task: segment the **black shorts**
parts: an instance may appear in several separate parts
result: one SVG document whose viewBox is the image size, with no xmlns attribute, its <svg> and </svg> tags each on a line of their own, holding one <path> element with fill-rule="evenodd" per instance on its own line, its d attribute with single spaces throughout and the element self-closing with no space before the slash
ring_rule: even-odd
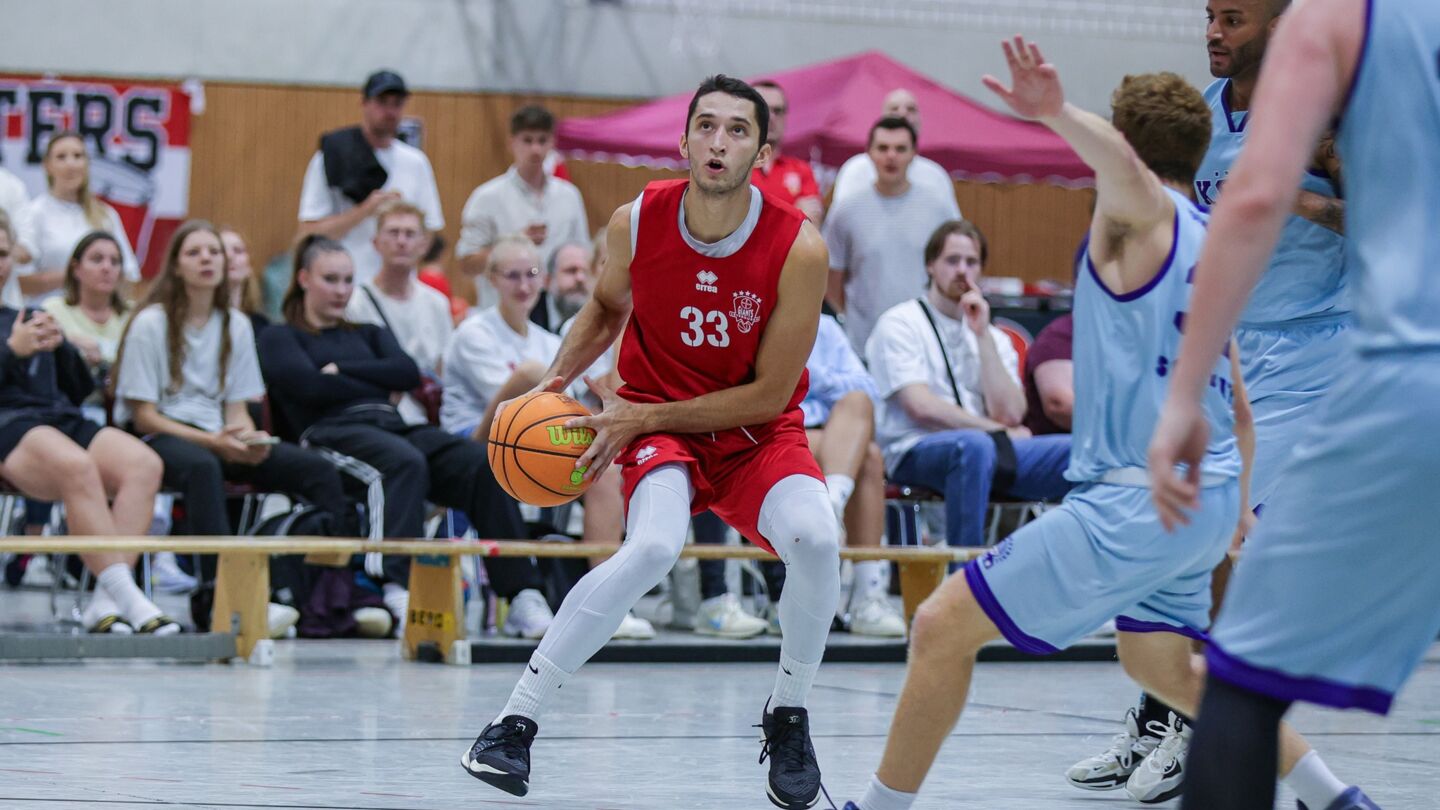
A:
<svg viewBox="0 0 1440 810">
<path fill-rule="evenodd" d="M 61 411 L 37 412 L 14 413 L 9 420 L 0 425 L 0 463 L 7 459 L 28 432 L 36 427 L 47 426 L 52 427 L 64 434 L 82 448 L 87 448 L 102 428 L 78 412 Z"/>
</svg>

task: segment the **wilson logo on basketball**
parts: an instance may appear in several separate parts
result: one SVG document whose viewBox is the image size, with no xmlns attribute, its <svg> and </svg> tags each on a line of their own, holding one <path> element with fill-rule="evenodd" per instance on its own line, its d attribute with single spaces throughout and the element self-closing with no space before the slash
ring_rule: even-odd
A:
<svg viewBox="0 0 1440 810">
<path fill-rule="evenodd" d="M 595 436 L 594 432 L 586 428 L 568 428 L 561 426 L 548 426 L 547 430 L 550 443 L 554 446 L 569 446 L 586 447 L 592 444 Z"/>
</svg>

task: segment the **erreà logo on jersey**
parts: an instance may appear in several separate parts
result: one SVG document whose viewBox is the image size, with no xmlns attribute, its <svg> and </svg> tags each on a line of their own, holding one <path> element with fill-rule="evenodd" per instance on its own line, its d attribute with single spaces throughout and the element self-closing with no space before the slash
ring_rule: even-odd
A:
<svg viewBox="0 0 1440 810">
<path fill-rule="evenodd" d="M 547 430 L 550 443 L 554 446 L 565 446 L 569 445 L 584 447 L 591 445 L 595 435 L 593 431 L 587 428 L 568 428 L 561 426 L 548 426 Z"/>
<path fill-rule="evenodd" d="M 696 274 L 697 282 L 695 289 L 699 291 L 711 293 L 717 293 L 718 289 L 715 285 L 718 280 L 718 275 L 709 270 L 701 270 Z"/>
<path fill-rule="evenodd" d="M 759 321 L 762 299 L 751 292 L 742 291 L 735 293 L 732 297 L 733 306 L 730 316 L 736 323 L 740 333 L 749 333 Z"/>
</svg>

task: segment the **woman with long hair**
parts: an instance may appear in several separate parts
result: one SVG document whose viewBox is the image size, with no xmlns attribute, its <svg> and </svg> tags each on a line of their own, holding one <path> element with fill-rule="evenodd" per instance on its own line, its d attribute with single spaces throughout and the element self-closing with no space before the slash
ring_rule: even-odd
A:
<svg viewBox="0 0 1440 810">
<path fill-rule="evenodd" d="M 32 499 L 63 502 L 70 530 L 78 535 L 103 536 L 145 535 L 163 470 L 158 456 L 131 435 L 87 421 L 78 407 L 96 387 L 79 350 L 69 343 L 49 313 L 0 307 L 0 335 L 8 336 L 0 345 L 0 476 Z M 82 617 L 91 632 L 172 634 L 181 627 L 145 596 L 133 580 L 134 554 L 97 552 L 81 555 L 82 561 L 96 577 L 95 591 Z M 0 287 L 9 276 L 16 238 L 7 216 L 0 212 Z"/>
<path fill-rule="evenodd" d="M 343 246 L 325 236 L 306 236 L 296 250 L 294 275 L 283 302 L 284 323 L 274 324 L 260 339 L 260 357 L 273 402 L 309 444 L 329 448 L 377 471 L 384 491 L 384 533 L 386 537 L 421 538 L 427 500 L 462 510 L 484 538 L 524 539 L 526 530 L 517 505 L 499 486 L 489 468 L 485 451 L 477 444 L 428 424 L 408 425 L 395 408 L 394 398 L 418 385 L 421 372 L 389 331 L 377 325 L 348 323 L 344 315 L 355 285 L 353 261 Z M 542 594 L 539 569 L 531 558 L 488 558 L 484 562 L 490 580 L 499 595 L 511 598 L 512 607 L 505 625 L 510 634 L 538 638 L 553 618 Z M 387 606 L 403 620 L 408 597 L 405 587 L 408 558 L 385 558 L 383 576 Z"/>
<path fill-rule="evenodd" d="M 103 231 L 113 235 L 121 252 L 122 275 L 129 282 L 140 279 L 140 270 L 116 210 L 94 195 L 90 182 L 90 158 L 80 133 L 66 131 L 55 135 L 47 144 L 42 164 L 47 178 L 47 191 L 28 203 L 24 217 L 19 219 L 25 231 L 18 236 L 33 252 L 29 271 L 19 277 L 20 288 L 28 303 L 37 305 L 44 299 L 57 296 L 64 283 L 67 264 L 78 242 L 90 231 Z"/>
<path fill-rule="evenodd" d="M 62 297 L 47 298 L 42 308 L 53 317 L 69 342 L 79 350 L 98 385 L 104 387 L 133 306 L 121 293 L 123 259 L 120 244 L 114 236 L 104 231 L 92 231 L 80 239 L 65 267 Z M 86 412 L 102 424 L 106 421 L 102 406 L 103 392 L 98 390 L 86 401 Z"/>
<path fill-rule="evenodd" d="M 164 484 L 183 495 L 188 532 L 197 535 L 229 535 L 232 531 L 225 503 L 224 481 L 262 484 L 264 489 L 300 497 L 329 516 L 333 534 L 348 529 L 347 505 L 338 471 L 319 454 L 282 441 L 255 427 L 246 402 L 265 396 L 250 320 L 231 308 L 223 244 L 219 232 L 208 222 L 190 219 L 176 230 L 148 295 L 130 321 L 120 347 L 115 376 L 116 422 L 143 437 L 165 462 Z M 201 574 L 208 581 L 211 575 L 207 561 Z"/>
<path fill-rule="evenodd" d="M 227 278 L 230 306 L 246 315 L 251 321 L 254 332 L 257 337 L 270 323 L 269 317 L 265 315 L 261 280 L 251 264 L 251 255 L 246 241 L 237 228 L 223 224 L 219 229 L 222 239 L 227 261 Z"/>
</svg>

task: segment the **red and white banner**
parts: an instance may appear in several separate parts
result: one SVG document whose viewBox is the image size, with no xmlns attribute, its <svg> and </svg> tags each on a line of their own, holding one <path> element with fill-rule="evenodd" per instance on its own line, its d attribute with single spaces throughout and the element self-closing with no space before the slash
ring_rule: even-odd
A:
<svg viewBox="0 0 1440 810">
<path fill-rule="evenodd" d="M 168 238 L 188 214 L 191 97 L 177 85 L 8 75 L 0 74 L 0 123 L 4 123 L 0 143 L 0 165 L 22 178 L 32 198 L 46 191 L 46 179 L 41 163 L 46 145 L 56 133 L 70 129 L 83 135 L 90 158 L 91 189 L 117 210 L 146 278 L 158 271 Z"/>
</svg>

